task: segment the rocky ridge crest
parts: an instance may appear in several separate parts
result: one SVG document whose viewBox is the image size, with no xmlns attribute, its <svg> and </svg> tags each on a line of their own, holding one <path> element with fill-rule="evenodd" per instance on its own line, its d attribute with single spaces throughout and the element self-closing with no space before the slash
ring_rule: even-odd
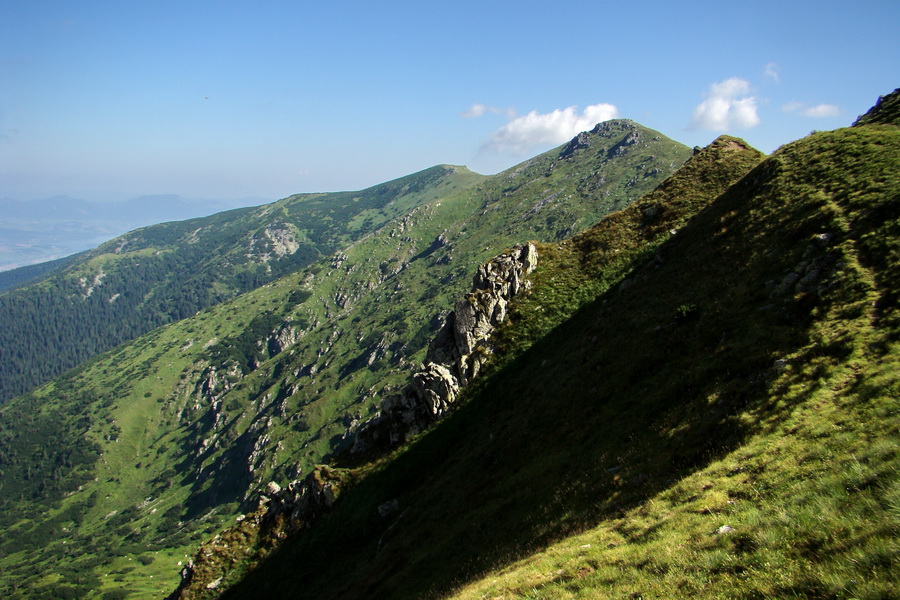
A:
<svg viewBox="0 0 900 600">
<path fill-rule="evenodd" d="M 401 444 L 447 414 L 458 397 L 460 390 L 471 383 L 493 352 L 490 338 L 494 329 L 506 319 L 509 300 L 532 287 L 527 277 L 537 266 L 538 254 L 534 242 L 516 246 L 480 266 L 473 279 L 472 291 L 458 301 L 429 347 L 423 367 L 400 392 L 385 399 L 377 416 L 360 425 L 353 423 L 344 435 L 346 452 L 351 455 L 391 448 Z M 330 510 L 340 491 L 342 477 L 339 470 L 321 465 L 306 476 L 283 487 L 272 481 L 260 492 L 257 511 L 238 518 L 238 523 L 203 545 L 194 557 L 182 568 L 180 585 L 166 600 L 184 600 L 205 596 L 221 587 L 235 564 L 259 560 L 282 540 L 306 528 Z M 207 385 L 214 389 L 216 382 L 214 370 Z"/>
<path fill-rule="evenodd" d="M 283 488 L 274 482 L 270 482 L 264 491 L 260 493 L 258 509 L 249 514 L 239 516 L 237 524 L 225 530 L 203 545 L 192 559 L 185 564 L 180 572 L 181 583 L 165 600 L 185 600 L 208 595 L 210 590 L 226 587 L 223 583 L 235 564 L 249 560 L 258 561 L 271 551 L 279 541 L 305 528 L 311 527 L 313 522 L 330 510 L 340 491 L 341 481 L 339 473 L 326 466 L 320 466 L 301 480 L 292 482 Z"/>
<path fill-rule="evenodd" d="M 423 366 L 400 392 L 385 398 L 377 415 L 356 428 L 351 427 L 345 436 L 345 445 L 349 454 L 363 454 L 373 450 L 391 448 L 403 443 L 445 415 L 456 400 L 461 390 L 476 377 L 493 352 L 490 338 L 494 329 L 506 319 L 510 299 L 531 288 L 527 277 L 537 266 L 538 255 L 535 244 L 529 243 L 516 246 L 479 267 L 473 281 L 472 291 L 458 301 L 430 346 Z"/>
</svg>

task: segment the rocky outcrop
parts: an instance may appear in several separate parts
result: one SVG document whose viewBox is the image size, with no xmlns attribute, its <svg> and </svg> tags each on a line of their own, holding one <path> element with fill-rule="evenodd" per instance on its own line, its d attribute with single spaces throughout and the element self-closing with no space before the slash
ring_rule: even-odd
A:
<svg viewBox="0 0 900 600">
<path fill-rule="evenodd" d="M 537 249 L 531 243 L 517 246 L 480 266 L 473 280 L 472 291 L 457 303 L 429 348 L 424 366 L 400 392 L 384 399 L 379 415 L 354 430 L 355 424 L 345 434 L 345 447 L 351 455 L 396 446 L 435 422 L 449 411 L 463 388 L 475 378 L 492 352 L 491 335 L 494 329 L 506 319 L 509 300 L 531 287 L 527 277 L 537 265 Z M 290 482 L 285 488 L 271 481 L 260 494 L 256 512 L 238 518 L 238 523 L 217 535 L 202 547 L 181 571 L 182 583 L 168 598 L 183 600 L 209 597 L 215 590 L 227 588 L 235 564 L 258 561 L 283 539 L 310 526 L 332 508 L 342 485 L 340 471 L 321 465 L 302 480 Z M 215 371 L 211 369 L 207 374 L 204 390 L 210 395 L 221 386 Z M 397 510 L 396 500 L 379 506 L 379 514 L 388 515 Z"/>
<path fill-rule="evenodd" d="M 785 298 L 789 300 L 796 296 L 813 295 L 819 296 L 829 287 L 834 284 L 828 279 L 838 259 L 838 254 L 829 249 L 835 234 L 826 232 L 813 236 L 812 241 L 808 243 L 801 260 L 794 268 L 787 272 L 779 282 L 770 281 L 765 284 L 770 290 L 770 299 Z"/>
<path fill-rule="evenodd" d="M 273 482 L 269 483 L 264 494 L 260 495 L 260 508 L 262 512 L 259 521 L 262 528 L 276 533 L 277 537 L 284 537 L 301 529 L 310 527 L 313 522 L 330 510 L 338 496 L 340 488 L 340 479 L 336 471 L 326 466 L 319 466 L 302 480 L 290 482 L 284 489 Z"/>
<path fill-rule="evenodd" d="M 397 394 L 390 396 L 383 401 L 379 414 L 345 436 L 345 443 L 350 454 L 361 454 L 377 448 L 389 448 L 402 443 L 448 413 L 462 389 L 475 378 L 493 351 L 490 339 L 493 330 L 506 319 L 509 300 L 531 287 L 526 277 L 537 266 L 537 251 L 534 244 L 520 245 L 480 266 L 474 278 L 472 291 L 459 301 L 430 346 L 422 369 L 413 376 L 412 381 Z"/>
<path fill-rule="evenodd" d="M 263 263 L 289 255 L 293 254 L 299 249 L 300 244 L 291 225 L 281 222 L 276 222 L 268 225 L 263 231 L 252 236 L 249 242 L 247 257 Z"/>
<path fill-rule="evenodd" d="M 265 346 L 268 352 L 269 357 L 273 357 L 295 344 L 303 335 L 304 331 L 285 321 L 275 329 L 271 333 L 265 340 L 258 343 L 259 346 Z"/>
<path fill-rule="evenodd" d="M 237 364 L 232 361 L 218 367 L 211 365 L 206 366 L 199 374 L 192 393 L 179 414 L 179 419 L 207 421 L 211 423 L 218 423 L 219 419 L 218 413 L 224 396 L 242 376 L 241 371 Z"/>
<path fill-rule="evenodd" d="M 559 154 L 559 159 L 568 159 L 575 155 L 578 151 L 589 147 L 591 140 L 591 135 L 585 131 L 580 133 L 569 141 L 561 150 Z"/>
<path fill-rule="evenodd" d="M 106 276 L 106 274 L 102 269 L 97 273 L 89 281 L 88 277 L 81 277 L 77 280 L 83 290 L 83 297 L 87 298 L 91 296 L 95 289 L 103 285 L 103 281 Z"/>
<path fill-rule="evenodd" d="M 243 561 L 257 562 L 273 549 L 279 541 L 302 529 L 310 527 L 313 522 L 330 510 L 340 491 L 341 481 L 339 472 L 321 465 L 300 481 L 293 481 L 284 488 L 271 481 L 259 496 L 259 508 L 251 514 L 239 516 L 235 525 L 219 533 L 201 547 L 196 554 L 181 570 L 181 582 L 176 590 L 168 596 L 166 600 L 183 600 L 210 597 L 210 590 L 225 589 L 231 582 L 228 577 L 233 575 L 235 565 Z"/>
</svg>

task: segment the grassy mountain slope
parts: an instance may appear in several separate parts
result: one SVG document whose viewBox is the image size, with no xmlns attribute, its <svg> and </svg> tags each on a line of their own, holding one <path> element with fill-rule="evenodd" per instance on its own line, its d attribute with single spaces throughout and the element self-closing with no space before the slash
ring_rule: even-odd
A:
<svg viewBox="0 0 900 600">
<path fill-rule="evenodd" d="M 531 305 L 508 323 L 507 340 L 527 340 L 493 375 L 470 388 L 467 401 L 437 427 L 383 462 L 344 474 L 346 485 L 332 512 L 288 542 L 223 598 L 392 598 L 764 597 L 885 598 L 900 594 L 896 556 L 900 528 L 897 436 L 900 362 L 896 297 L 900 268 L 900 129 L 878 123 L 809 136 L 785 147 L 760 164 L 563 323 L 542 336 L 519 331 L 536 312 L 565 314 L 571 294 L 539 294 L 558 277 L 585 284 L 565 272 L 567 261 L 539 263 Z M 558 249 L 603 276 L 605 262 L 594 258 L 590 231 L 578 248 L 565 243 Z"/>
<path fill-rule="evenodd" d="M 466 288 L 476 265 L 519 239 L 532 237 L 548 241 L 567 236 L 649 191 L 688 158 L 690 150 L 630 121 L 613 121 L 506 172 L 465 185 L 439 182 L 428 198 L 409 203 L 399 215 L 307 267 L 103 354 L 71 373 L 0 407 L 0 523 L 4 528 L 1 584 L 7 598 L 28 586 L 27 597 L 132 592 L 135 597 L 160 597 L 175 587 L 179 561 L 200 540 L 252 507 L 258 489 L 270 480 L 291 480 L 320 462 L 338 446 L 348 423 L 376 411 L 379 396 L 406 380 L 440 323 L 435 316 Z M 365 230 L 366 213 L 335 215 L 335 227 Z"/>
<path fill-rule="evenodd" d="M 551 328 L 576 312 L 580 304 L 617 280 L 635 262 L 648 255 L 677 228 L 757 164 L 764 156 L 735 139 L 723 136 L 706 149 L 692 157 L 689 162 L 652 192 L 622 211 L 603 219 L 600 224 L 560 245 L 538 244 L 539 263 L 545 265 L 532 276 L 537 287 L 511 310 L 510 318 L 517 326 L 502 328 L 494 335 L 500 354 L 487 367 L 487 373 L 508 361 Z M 181 596 L 192 598 L 198 589 L 202 595 L 213 596 L 204 586 L 223 577 L 227 585 L 250 563 L 259 560 L 254 556 L 243 564 L 233 564 L 232 558 L 243 554 L 242 546 L 251 545 L 264 554 L 269 546 L 268 538 L 282 536 L 281 531 L 254 531 L 255 517 L 243 522 L 232 531 L 213 541 L 210 546 L 217 548 L 217 555 L 207 560 L 208 548 L 202 548 L 194 562 L 193 575 L 194 585 Z M 565 255 L 562 249 L 580 248 L 580 259 Z M 603 246 L 609 260 L 601 260 L 603 252 L 590 250 Z M 232 548 L 218 554 L 225 545 Z M 585 260 L 589 254 L 596 260 Z"/>
<path fill-rule="evenodd" d="M 266 206 L 229 211 L 208 217 L 151 226 L 121 236 L 67 262 L 65 270 L 48 272 L 41 281 L 27 287 L 0 294 L 0 401 L 22 393 L 87 359 L 160 326 L 184 317 L 310 264 L 369 233 L 417 205 L 457 189 L 465 189 L 484 178 L 461 167 L 439 166 L 362 191 L 292 196 Z"/>
</svg>

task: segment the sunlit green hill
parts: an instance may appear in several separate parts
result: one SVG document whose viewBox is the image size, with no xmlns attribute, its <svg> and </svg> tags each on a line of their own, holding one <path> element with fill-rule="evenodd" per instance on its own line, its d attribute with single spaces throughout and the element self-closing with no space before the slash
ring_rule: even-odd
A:
<svg viewBox="0 0 900 600">
<path fill-rule="evenodd" d="M 898 449 L 900 381 L 897 292 L 900 279 L 900 131 L 890 118 L 878 117 L 856 127 L 814 134 L 788 145 L 760 163 L 738 140 L 723 138 L 688 163 L 668 185 L 568 242 L 539 246 L 531 293 L 513 302 L 509 319 L 499 331 L 493 371 L 468 389 L 457 410 L 411 444 L 369 465 L 330 472 L 342 484 L 332 510 L 283 543 L 222 598 L 271 598 L 891 598 L 900 595 Z M 747 173 L 708 204 L 691 202 L 703 182 L 715 177 L 718 166 Z M 222 583 L 200 577 L 181 593 L 183 598 L 219 597 Z M 241 552 L 220 542 L 218 552 Z"/>
<path fill-rule="evenodd" d="M 358 192 L 296 195 L 262 207 L 232 210 L 208 217 L 172 222 L 139 229 L 114 239 L 89 252 L 66 260 L 64 270 L 48 272 L 37 284 L 0 294 L 0 347 L 5 351 L 0 366 L 0 401 L 25 392 L 89 358 L 169 322 L 178 320 L 308 265 L 366 235 L 414 207 L 454 190 L 466 188 L 484 178 L 463 168 L 440 166 Z"/>
<path fill-rule="evenodd" d="M 257 288 L 204 309 L 183 320 L 159 328 L 96 357 L 72 371 L 0 407 L 0 522 L 3 529 L 0 588 L 6 597 L 50 597 L 131 593 L 133 597 L 161 597 L 177 585 L 179 565 L 198 543 L 255 506 L 258 491 L 269 482 L 299 478 L 339 448 L 348 424 L 373 414 L 385 392 L 403 383 L 417 366 L 453 299 L 467 289 L 476 266 L 521 239 L 552 241 L 567 238 L 653 189 L 690 156 L 691 150 L 631 121 L 610 121 L 556 149 L 493 177 L 478 176 L 461 167 L 441 166 L 361 192 L 291 197 L 262 208 L 138 230 L 104 246 L 54 279 L 14 292 L 55 306 L 55 291 L 67 289 L 66 301 L 115 307 L 130 290 L 140 298 L 133 311 L 174 306 L 172 299 L 212 293 L 216 302 L 242 291 L 239 280 Z M 129 329 L 123 321 L 98 319 L 91 311 L 73 319 L 72 327 Z M 140 271 L 152 285 L 126 279 L 120 263 Z"/>
</svg>

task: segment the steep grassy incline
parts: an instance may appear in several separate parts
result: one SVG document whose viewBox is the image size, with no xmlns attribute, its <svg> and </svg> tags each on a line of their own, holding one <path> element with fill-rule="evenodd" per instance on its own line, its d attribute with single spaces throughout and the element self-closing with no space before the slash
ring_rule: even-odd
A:
<svg viewBox="0 0 900 600">
<path fill-rule="evenodd" d="M 897 433 L 900 365 L 896 296 L 900 245 L 900 130 L 894 127 L 864 126 L 813 135 L 789 145 L 754 168 L 617 281 L 489 378 L 471 387 L 467 401 L 437 427 L 384 462 L 345 475 L 347 483 L 332 512 L 279 550 L 223 598 L 593 598 L 597 597 L 808 598 L 885 598 L 898 596 L 897 541 L 900 530 Z M 565 312 L 566 294 L 549 294 L 529 310 Z M 543 285 L 552 282 L 564 264 L 538 263 Z M 582 259 L 591 262 L 590 234 L 584 236 Z M 564 245 L 558 252 L 578 255 Z"/>
<path fill-rule="evenodd" d="M 436 181 L 425 196 L 397 196 L 411 200 L 401 213 L 312 265 L 119 347 L 23 397 L 13 399 L 0 408 L 0 524 L 3 528 L 0 593 L 7 597 L 28 587 L 27 598 L 79 594 L 95 597 L 129 590 L 133 597 L 158 598 L 176 587 L 178 564 L 196 543 L 255 506 L 258 491 L 271 479 L 284 483 L 304 474 L 340 446 L 347 425 L 376 411 L 380 396 L 407 380 L 440 323 L 440 312 L 469 285 L 474 267 L 520 239 L 536 238 L 548 242 L 566 237 L 651 190 L 689 158 L 691 150 L 630 121 L 613 121 L 506 172 L 465 185 Z M 367 230 L 365 211 L 332 216 L 336 228 Z"/>
<path fill-rule="evenodd" d="M 130 232 L 65 262 L 65 269 L 50 271 L 34 285 L 0 294 L 0 401 L 23 393 L 91 357 L 170 322 L 178 320 L 310 264 L 384 225 L 387 221 L 441 195 L 471 186 L 484 178 L 461 167 L 439 166 L 358 192 L 296 195 L 259 208 L 233 210 L 207 217 L 151 226 Z"/>
<path fill-rule="evenodd" d="M 544 266 L 531 276 L 537 284 L 532 293 L 512 308 L 511 319 L 516 326 L 501 328 L 495 335 L 501 355 L 487 365 L 487 373 L 509 361 L 549 330 L 577 311 L 580 302 L 606 288 L 644 256 L 651 255 L 660 242 L 669 237 L 693 215 L 755 166 L 764 155 L 748 147 L 740 140 L 724 136 L 698 154 L 652 192 L 622 211 L 605 218 L 598 225 L 562 244 L 540 244 L 538 262 Z M 228 533 L 218 537 L 199 551 L 190 574 L 193 584 L 181 593 L 183 598 L 214 596 L 205 586 L 217 580 L 222 587 L 232 582 L 251 563 L 259 561 L 253 553 L 244 557 L 243 546 L 250 545 L 265 554 L 269 547 L 267 539 L 283 537 L 283 533 L 263 526 L 261 532 L 253 528 L 258 519 L 255 514 Z M 599 246 L 604 246 L 608 260 L 603 260 L 602 251 L 589 252 Z M 573 257 L 572 248 L 580 249 L 580 258 Z M 213 557 L 208 557 L 211 548 L 215 548 Z M 235 565 L 233 558 L 243 559 Z M 587 260 L 588 253 L 596 260 Z"/>
</svg>

